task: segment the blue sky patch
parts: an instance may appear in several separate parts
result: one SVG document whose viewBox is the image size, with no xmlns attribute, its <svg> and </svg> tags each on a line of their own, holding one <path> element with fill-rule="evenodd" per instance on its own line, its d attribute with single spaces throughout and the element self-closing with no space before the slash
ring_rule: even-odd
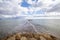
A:
<svg viewBox="0 0 60 40">
<path fill-rule="evenodd" d="M 31 5 L 29 4 L 24 0 L 23 1 L 21 4 L 22 7 L 29 7 Z"/>
</svg>

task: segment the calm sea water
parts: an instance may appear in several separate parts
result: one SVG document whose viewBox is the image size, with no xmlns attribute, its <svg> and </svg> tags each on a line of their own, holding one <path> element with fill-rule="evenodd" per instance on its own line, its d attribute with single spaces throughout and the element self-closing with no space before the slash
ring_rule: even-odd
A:
<svg viewBox="0 0 60 40">
<path fill-rule="evenodd" d="M 35 27 L 37 31 L 38 32 L 49 33 L 54 35 L 58 37 L 60 37 L 60 20 L 58 19 L 37 19 L 31 20 L 29 21 L 32 25 L 31 26 L 28 22 L 26 21 L 28 20 L 22 19 L 10 19 L 6 20 L 0 20 L 0 35 L 1 33 L 0 37 L 2 37 L 7 35 L 7 33 L 11 33 L 16 32 L 16 30 L 20 31 L 19 30 L 23 31 L 24 28 L 26 30 L 24 31 L 28 30 L 32 31 L 31 30 L 35 31 L 33 27 L 34 26 L 32 26 L 33 24 Z M 3 35 L 4 36 L 2 36 L 2 35 Z"/>
</svg>

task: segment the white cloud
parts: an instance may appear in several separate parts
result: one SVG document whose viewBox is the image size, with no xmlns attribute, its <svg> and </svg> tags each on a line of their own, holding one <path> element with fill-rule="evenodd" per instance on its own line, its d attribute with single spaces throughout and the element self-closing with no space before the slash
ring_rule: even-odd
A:
<svg viewBox="0 0 60 40">
<path fill-rule="evenodd" d="M 59 3 L 55 5 L 50 9 L 49 8 L 47 12 L 60 12 L 60 3 Z"/>
<path fill-rule="evenodd" d="M 18 4 L 16 0 L 12 1 L 13 0 L 0 0 L 3 2 L 0 2 L 0 14 L 2 15 L 6 15 L 3 17 L 7 16 L 8 18 L 8 15 L 12 15 L 10 16 L 15 15 L 19 12 L 18 11 L 17 6 Z"/>
<path fill-rule="evenodd" d="M 28 12 L 33 14 L 33 12 L 36 12 L 42 9 L 46 9 L 47 10 L 52 8 L 53 9 L 52 7 L 57 4 L 60 3 L 60 0 L 55 0 L 55 1 L 52 1 L 52 0 L 39 0 L 37 3 L 36 2 L 32 2 L 31 0 L 26 1 L 33 6 L 29 7 L 29 8 L 25 8 L 20 6 L 20 5 L 17 4 L 22 2 L 22 0 L 8 0 L 8 1 L 7 0 L 4 0 L 4 1 L 0 0 L 0 14 L 4 15 L 4 17 L 14 17 L 14 14 L 15 16 L 21 16 L 23 13 L 28 14 Z M 10 16 L 8 16 L 9 14 Z M 41 5 L 40 4 L 41 4 Z M 40 6 L 39 5 L 40 5 Z M 36 6 L 36 7 L 35 6 Z"/>
</svg>

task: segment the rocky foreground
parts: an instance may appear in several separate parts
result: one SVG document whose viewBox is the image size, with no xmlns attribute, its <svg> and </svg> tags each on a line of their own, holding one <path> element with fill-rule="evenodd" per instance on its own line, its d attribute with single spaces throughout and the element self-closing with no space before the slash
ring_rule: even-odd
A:
<svg viewBox="0 0 60 40">
<path fill-rule="evenodd" d="M 23 32 L 25 33 L 15 33 L 11 35 L 9 35 L 5 37 L 2 39 L 0 40 L 59 40 L 57 38 L 49 34 L 43 33 L 38 34 L 36 33 L 27 33 Z"/>
</svg>

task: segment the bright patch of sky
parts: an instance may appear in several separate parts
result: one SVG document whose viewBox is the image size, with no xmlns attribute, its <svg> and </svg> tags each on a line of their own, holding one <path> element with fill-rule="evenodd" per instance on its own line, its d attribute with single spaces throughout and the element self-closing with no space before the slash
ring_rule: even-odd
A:
<svg viewBox="0 0 60 40">
<path fill-rule="evenodd" d="M 58 13 L 60 10 L 59 11 L 60 7 L 60 0 L 0 0 L 0 15 L 4 16 L 3 15 L 5 16 L 3 17 L 8 17 L 8 16 L 12 17 L 15 16 L 15 17 L 23 15 L 28 15 L 39 14 L 43 14 L 47 13 L 54 12 Z"/>
<path fill-rule="evenodd" d="M 28 2 L 24 0 L 21 2 L 21 6 L 24 7 L 29 7 L 31 5 L 27 3 Z"/>
</svg>

